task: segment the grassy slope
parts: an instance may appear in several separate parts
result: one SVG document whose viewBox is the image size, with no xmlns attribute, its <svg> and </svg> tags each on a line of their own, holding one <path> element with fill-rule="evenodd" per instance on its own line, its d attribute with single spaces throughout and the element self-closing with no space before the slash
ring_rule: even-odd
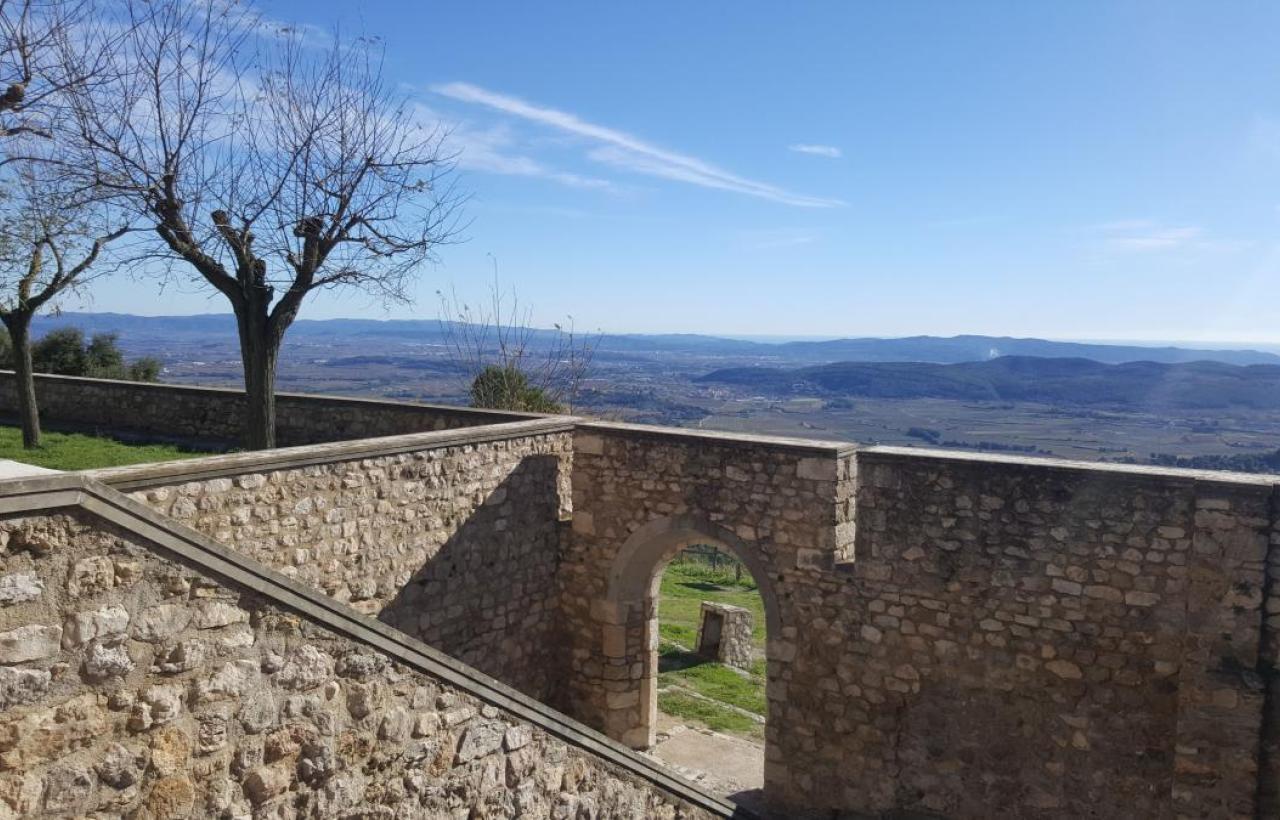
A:
<svg viewBox="0 0 1280 820">
<path fill-rule="evenodd" d="M 765 661 L 761 658 L 746 676 L 721 664 L 707 661 L 689 652 L 695 644 L 701 601 L 713 601 L 745 607 L 753 611 L 755 642 L 762 657 L 765 639 L 765 623 L 762 599 L 747 575 L 739 585 L 731 572 L 714 572 L 704 564 L 687 562 L 670 564 L 662 579 L 660 590 L 659 615 L 661 666 L 659 686 L 667 690 L 659 694 L 658 707 L 667 714 L 706 725 L 713 730 L 757 738 L 762 736 L 762 726 L 738 712 L 690 695 L 680 690 L 689 690 L 712 700 L 760 715 L 765 714 Z"/>
<path fill-rule="evenodd" d="M 164 461 L 194 457 L 207 454 L 184 451 L 171 445 L 131 444 L 108 438 L 76 434 L 44 433 L 42 447 L 28 451 L 22 447 L 21 431 L 14 427 L 0 427 L 0 459 L 7 459 L 52 469 L 72 471 L 122 465 Z"/>
</svg>

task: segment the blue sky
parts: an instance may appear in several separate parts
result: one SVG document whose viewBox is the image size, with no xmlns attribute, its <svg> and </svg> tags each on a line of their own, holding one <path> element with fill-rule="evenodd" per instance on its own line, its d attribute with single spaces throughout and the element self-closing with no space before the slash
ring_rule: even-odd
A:
<svg viewBox="0 0 1280 820">
<path fill-rule="evenodd" d="M 469 192 L 467 242 L 443 250 L 441 264 L 422 270 L 417 306 L 385 312 L 380 305 L 322 294 L 303 316 L 435 317 L 437 288 L 454 286 L 467 299 L 483 294 L 494 264 L 544 325 L 571 313 L 578 326 L 616 331 L 839 336 L 978 333 L 1084 338 L 1280 341 L 1280 4 L 1272 2 L 872 3 L 838 2 L 379 2 L 281 1 L 261 4 L 271 17 L 384 37 L 388 76 L 408 87 L 425 110 L 449 123 L 461 154 L 460 185 Z M 116 282 L 97 289 L 92 309 L 153 313 L 223 312 L 226 303 L 197 291 Z"/>
</svg>

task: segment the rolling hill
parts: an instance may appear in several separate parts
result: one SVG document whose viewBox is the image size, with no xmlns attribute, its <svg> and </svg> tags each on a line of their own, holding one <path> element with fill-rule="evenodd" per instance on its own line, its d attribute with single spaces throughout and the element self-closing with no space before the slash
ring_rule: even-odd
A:
<svg viewBox="0 0 1280 820">
<path fill-rule="evenodd" d="M 905 399 L 932 398 L 977 401 L 1013 401 L 1151 410 L 1164 409 L 1200 410 L 1229 407 L 1280 408 L 1280 365 L 1241 366 L 1208 361 L 1169 364 L 1146 361 L 1110 364 L 1079 358 L 1049 358 L 1006 356 L 987 361 L 944 364 L 913 362 L 844 362 L 793 369 L 757 367 L 719 369 L 697 379 L 698 383 L 727 385 L 772 396 L 807 395 Z"/>
<path fill-rule="evenodd" d="M 693 357 L 786 366 L 813 365 L 856 361 L 886 363 L 920 362 L 941 364 L 988 361 L 1004 356 L 1088 359 L 1111 364 L 1134 362 L 1188 363 L 1207 361 L 1238 365 L 1280 364 L 1280 355 L 1264 351 L 1064 342 L 1039 339 L 968 335 L 950 337 L 854 338 L 820 341 L 762 342 L 695 334 L 607 334 L 601 337 L 597 356 L 610 359 Z M 57 327 L 72 326 L 91 332 L 120 332 L 125 346 L 236 341 L 235 321 L 230 314 L 149 317 L 110 313 L 67 312 L 36 317 L 33 329 L 37 336 Z M 315 320 L 303 318 L 289 329 L 285 345 L 360 339 L 379 349 L 391 345 L 441 345 L 447 342 L 440 323 L 436 319 L 403 320 L 343 319 Z M 535 330 L 530 338 L 535 347 L 548 344 L 555 338 L 552 330 Z"/>
</svg>

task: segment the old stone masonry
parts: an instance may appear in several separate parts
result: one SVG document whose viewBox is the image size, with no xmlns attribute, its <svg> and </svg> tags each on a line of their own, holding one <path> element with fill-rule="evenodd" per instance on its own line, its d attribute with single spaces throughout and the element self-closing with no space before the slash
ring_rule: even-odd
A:
<svg viewBox="0 0 1280 820">
<path fill-rule="evenodd" d="M 764 801 L 778 817 L 843 816 L 1245 818 L 1280 816 L 1280 690 L 1275 672 L 1280 622 L 1280 496 L 1273 478 L 769 438 L 396 403 L 290 396 L 280 411 L 294 447 L 0 482 L 0 817 L 731 817 L 737 809 L 636 752 L 652 745 L 656 720 L 656 578 L 664 564 L 688 544 L 713 544 L 745 562 L 765 598 L 767 700 Z M 42 377 L 49 423 L 190 439 L 194 419 L 234 413 L 235 392 Z M 716 651 L 731 662 L 744 627 L 729 610 L 718 611 Z M 11 381 L 0 375 L 0 406 L 12 411 Z M 232 437 L 225 424 L 209 427 L 208 441 Z"/>
</svg>

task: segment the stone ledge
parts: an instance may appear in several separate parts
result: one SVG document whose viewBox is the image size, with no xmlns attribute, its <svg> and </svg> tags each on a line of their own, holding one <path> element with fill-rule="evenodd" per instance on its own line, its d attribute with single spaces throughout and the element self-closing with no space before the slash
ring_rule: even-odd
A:
<svg viewBox="0 0 1280 820">
<path fill-rule="evenodd" d="M 218 455 L 200 458 L 84 471 L 82 475 L 120 490 L 143 489 L 154 485 L 291 469 L 318 464 L 347 461 L 472 444 L 479 444 L 556 433 L 567 433 L 574 429 L 575 417 L 553 416 L 538 419 L 427 432 L 290 447 L 261 451 Z"/>
<path fill-rule="evenodd" d="M 565 418 L 557 415 L 507 411 L 403 401 L 393 399 L 306 393 L 276 392 L 277 402 L 294 400 L 361 406 L 388 406 L 409 411 L 420 410 L 462 416 L 471 416 L 492 421 L 507 421 L 532 419 Z M 242 389 L 209 386 L 151 382 L 142 382 L 49 374 L 34 374 L 38 385 L 41 381 L 108 386 L 114 388 L 160 393 L 184 393 L 190 395 L 217 395 L 230 398 L 244 397 L 245 393 Z M 0 380 L 12 379 L 14 374 L 12 370 L 0 370 Z"/>
<path fill-rule="evenodd" d="M 577 424 L 577 429 L 612 436 L 667 439 L 681 441 L 699 441 L 718 446 L 768 448 L 837 458 L 862 450 L 857 444 L 841 441 L 770 436 L 640 424 L 612 422 L 582 421 Z"/>
<path fill-rule="evenodd" d="M 979 465 L 986 464 L 1023 468 L 1082 472 L 1103 473 L 1122 478 L 1146 479 L 1268 488 L 1280 485 L 1280 476 L 1274 475 L 1140 465 L 1083 461 L 1045 457 L 1019 456 L 960 450 L 885 446 L 858 448 L 858 462 L 901 462 L 911 460 L 919 462 L 932 461 Z"/>
<path fill-rule="evenodd" d="M 620 768 L 666 792 L 718 817 L 751 819 L 754 815 L 671 774 L 665 767 L 444 654 L 233 551 L 82 473 L 36 478 L 21 478 L 0 482 L 0 514 L 42 511 L 77 506 L 150 542 L 205 571 L 268 597 L 273 603 L 292 610 L 352 640 L 363 643 L 420 672 L 436 677 L 524 720 L 567 743 Z"/>
</svg>

